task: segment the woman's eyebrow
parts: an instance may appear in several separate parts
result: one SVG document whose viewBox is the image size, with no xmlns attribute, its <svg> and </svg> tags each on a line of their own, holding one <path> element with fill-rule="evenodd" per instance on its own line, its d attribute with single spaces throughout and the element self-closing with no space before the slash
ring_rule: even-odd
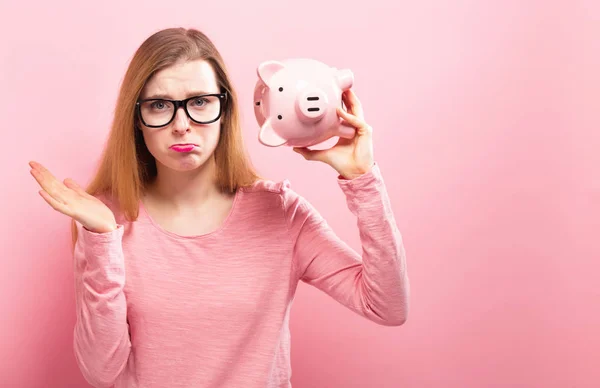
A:
<svg viewBox="0 0 600 388">
<path fill-rule="evenodd" d="M 156 93 L 158 94 L 153 94 L 149 96 L 144 98 L 145 99 L 174 99 L 168 94 L 160 93 Z M 218 93 L 218 92 L 197 91 L 187 93 L 187 98 L 194 96 L 198 96 L 200 95 Z"/>
</svg>

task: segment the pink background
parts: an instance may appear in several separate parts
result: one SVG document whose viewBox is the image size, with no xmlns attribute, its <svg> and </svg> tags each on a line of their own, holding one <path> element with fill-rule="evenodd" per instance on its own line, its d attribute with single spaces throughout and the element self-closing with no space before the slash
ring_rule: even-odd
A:
<svg viewBox="0 0 600 388">
<path fill-rule="evenodd" d="M 384 174 L 407 249 L 412 290 L 411 311 L 406 325 L 389 329 L 367 322 L 307 285 L 300 285 L 292 316 L 293 387 L 600 387 L 600 249 L 597 241 L 600 228 L 600 4 L 596 1 L 400 1 L 334 2 L 322 1 L 282 2 L 144 1 L 93 2 L 3 2 L 1 8 L 0 116 L 2 120 L 0 231 L 0 387 L 87 387 L 75 364 L 71 344 L 74 315 L 72 267 L 67 218 L 51 210 L 39 196 L 27 164 L 31 158 L 46 164 L 57 176 L 87 183 L 106 137 L 118 88 L 128 62 L 137 46 L 156 29 L 173 26 L 196 26 L 211 36 L 225 57 L 243 103 L 246 142 L 260 172 L 275 180 L 286 178 L 320 210 L 343 239 L 360 250 L 356 224 L 335 181 L 335 172 L 324 164 L 307 162 L 287 148 L 271 149 L 259 145 L 252 109 L 252 90 L 260 60 L 306 56 L 355 71 L 357 93 L 375 133 L 375 154 Z"/>
</svg>

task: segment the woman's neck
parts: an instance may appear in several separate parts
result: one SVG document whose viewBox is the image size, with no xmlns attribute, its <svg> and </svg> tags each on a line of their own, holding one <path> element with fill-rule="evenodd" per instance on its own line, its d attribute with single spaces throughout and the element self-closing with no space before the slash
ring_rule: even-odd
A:
<svg viewBox="0 0 600 388">
<path fill-rule="evenodd" d="M 147 189 L 146 196 L 150 196 L 153 202 L 158 201 L 169 207 L 176 209 L 188 209 L 192 208 L 196 209 L 203 206 L 222 194 L 216 183 L 216 165 L 214 159 L 212 158 L 206 161 L 204 165 L 197 169 L 192 171 L 180 172 L 171 170 L 163 166 L 157 166 L 158 173 L 156 178 Z"/>
</svg>

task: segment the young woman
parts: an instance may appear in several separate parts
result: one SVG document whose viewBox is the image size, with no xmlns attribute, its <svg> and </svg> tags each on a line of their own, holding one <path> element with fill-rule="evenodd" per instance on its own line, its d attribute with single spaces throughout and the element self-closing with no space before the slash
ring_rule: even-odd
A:
<svg viewBox="0 0 600 388">
<path fill-rule="evenodd" d="M 289 315 L 297 284 L 301 280 L 322 290 L 349 309 L 381 325 L 402 325 L 407 318 L 409 291 L 404 249 L 380 171 L 373 157 L 371 128 L 364 120 L 359 100 L 351 90 L 343 95 L 347 111 L 337 110 L 344 123 L 357 129 L 355 138 L 341 141 L 329 150 L 295 149 L 308 160 L 318 160 L 335 168 L 350 211 L 356 216 L 362 244 L 362 257 L 340 240 L 316 210 L 304 198 L 292 190 L 288 181 L 275 182 L 260 178 L 246 158 L 242 141 L 237 97 L 219 52 L 205 35 L 194 29 L 167 29 L 150 36 L 135 53 L 121 87 L 112 128 L 98 172 L 86 191 L 70 179 L 59 181 L 42 165 L 31 161 L 31 173 L 41 187 L 40 194 L 51 207 L 73 219 L 76 292 L 76 322 L 73 341 L 76 360 L 86 380 L 96 387 L 242 387 L 246 388 L 291 387 Z"/>
</svg>

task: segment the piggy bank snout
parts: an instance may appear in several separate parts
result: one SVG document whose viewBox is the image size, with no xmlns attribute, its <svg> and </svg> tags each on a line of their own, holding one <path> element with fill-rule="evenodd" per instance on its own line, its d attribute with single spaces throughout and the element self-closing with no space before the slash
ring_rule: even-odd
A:
<svg viewBox="0 0 600 388">
<path fill-rule="evenodd" d="M 314 122 L 320 120 L 326 113 L 328 102 L 327 95 L 321 90 L 313 89 L 302 92 L 297 99 L 297 109 L 299 117 L 302 121 L 309 122 Z"/>
</svg>

